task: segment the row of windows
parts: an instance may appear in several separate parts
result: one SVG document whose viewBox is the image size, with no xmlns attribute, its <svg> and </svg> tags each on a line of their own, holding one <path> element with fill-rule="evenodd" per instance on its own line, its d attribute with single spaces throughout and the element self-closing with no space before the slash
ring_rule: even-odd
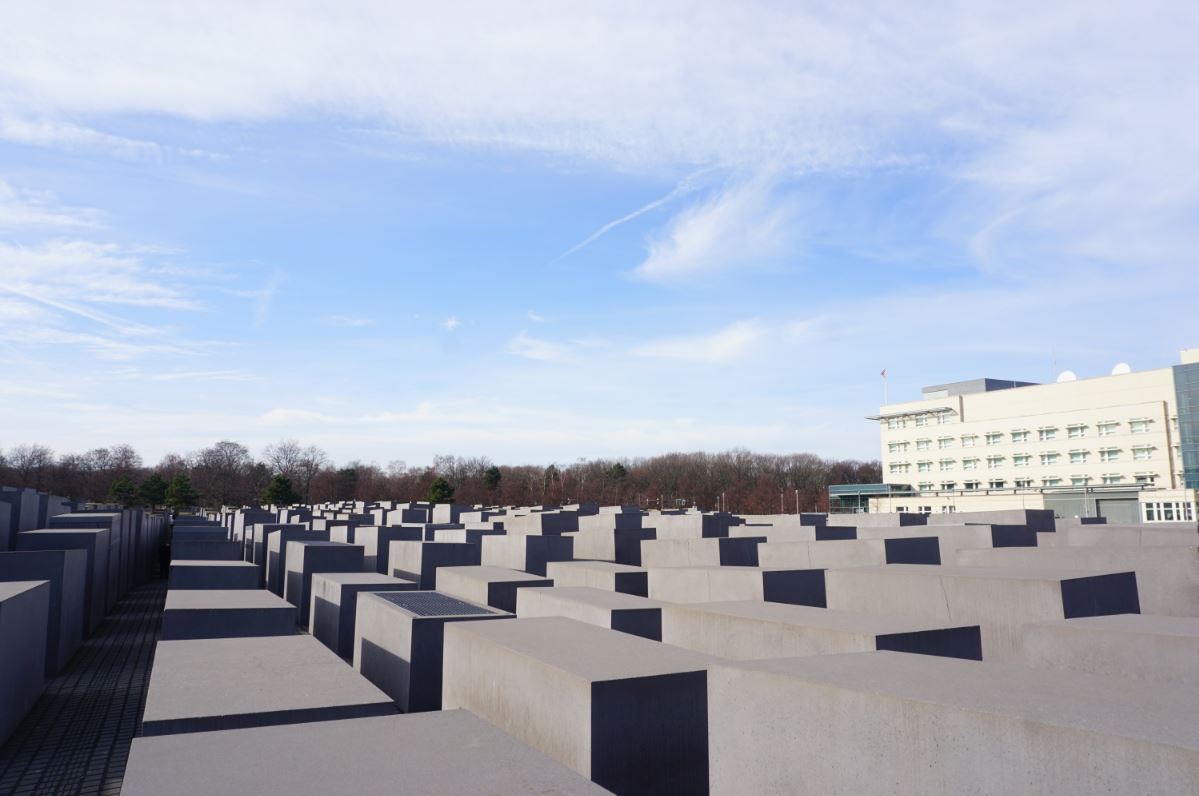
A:
<svg viewBox="0 0 1199 796">
<path fill-rule="evenodd" d="M 1129 420 L 1129 433 L 1135 434 L 1151 433 L 1153 421 L 1148 419 Z M 1065 426 L 1065 439 L 1086 439 L 1088 427 L 1085 423 Z M 1096 428 L 1098 437 L 1116 436 L 1119 432 L 1120 422 L 1111 421 L 1097 424 Z M 1053 441 L 1059 438 L 1059 427 L 1045 427 L 1037 430 L 1037 440 L 1041 442 Z M 985 445 L 995 445 L 1004 444 L 1004 432 L 988 432 L 982 436 Z M 1030 441 L 1031 432 L 1027 430 L 1010 431 L 1010 442 L 1015 443 L 1025 443 Z M 968 434 L 959 436 L 962 447 L 974 447 L 978 445 L 980 435 Z M 907 452 L 910 442 L 890 442 L 887 448 L 891 454 Z M 954 447 L 955 438 L 950 436 L 936 438 L 937 449 L 946 449 Z M 931 449 L 933 439 L 916 439 L 915 446 L 918 451 Z M 903 419 L 890 419 L 887 426 L 892 429 L 891 422 L 901 422 Z"/>
<path fill-rule="evenodd" d="M 1143 504 L 1143 514 L 1145 522 L 1161 522 L 1180 521 L 1193 522 L 1196 517 L 1195 503 L 1187 501 L 1179 502 L 1152 502 Z"/>
<path fill-rule="evenodd" d="M 1065 460 L 1058 452 L 1046 452 L 1039 454 L 1037 460 L 1041 466 L 1054 466 L 1064 463 L 1075 464 L 1087 464 L 1091 457 L 1091 450 L 1075 450 L 1067 453 Z M 939 472 L 953 471 L 958 460 L 952 459 L 942 459 L 936 462 L 925 460 L 916 462 L 917 472 L 932 472 L 934 463 L 938 465 Z M 1154 457 L 1155 446 L 1132 446 L 1131 453 L 1133 461 L 1151 461 Z M 1113 463 L 1121 461 L 1122 450 L 1118 448 L 1105 448 L 1098 451 L 1098 461 L 1105 463 Z M 1034 457 L 1030 454 L 1016 454 L 1011 457 L 1011 465 L 1018 468 L 1032 466 Z M 987 469 L 1003 469 L 1006 465 L 1007 456 L 995 455 L 985 458 Z M 911 464 L 907 462 L 893 462 L 888 465 L 890 474 L 903 474 L 911 471 Z M 965 458 L 961 460 L 962 470 L 971 470 L 980 469 L 981 458 Z"/>
<path fill-rule="evenodd" d="M 1098 483 L 1090 476 L 1072 476 L 1068 481 L 1055 477 L 1044 478 L 1040 480 L 1040 487 L 1087 486 L 1099 483 L 1106 485 L 1117 485 L 1129 483 L 1126 477 L 1120 474 L 1105 474 Z M 956 481 L 943 481 L 938 484 L 933 482 L 919 482 L 918 487 L 920 492 L 940 491 L 953 491 L 959 488 Z M 1145 485 L 1155 484 L 1156 474 L 1142 473 L 1134 477 L 1135 483 Z M 988 489 L 1004 489 L 1010 487 L 1006 479 L 991 479 L 986 482 Z M 1035 488 L 1034 479 L 1015 479 L 1011 484 L 1011 488 Z M 962 482 L 961 489 L 972 490 L 984 488 L 980 480 L 967 480 Z"/>
</svg>

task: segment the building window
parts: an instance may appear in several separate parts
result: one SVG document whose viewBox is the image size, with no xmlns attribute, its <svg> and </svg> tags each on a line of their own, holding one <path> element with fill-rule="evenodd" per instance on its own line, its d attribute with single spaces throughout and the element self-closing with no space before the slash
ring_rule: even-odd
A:
<svg viewBox="0 0 1199 796">
<path fill-rule="evenodd" d="M 1090 481 L 1089 477 L 1085 476 L 1075 476 L 1071 478 L 1071 486 L 1086 486 Z"/>
<path fill-rule="evenodd" d="M 1055 453 L 1044 453 L 1040 455 L 1040 464 L 1043 466 L 1052 466 L 1058 464 L 1059 454 Z"/>
<path fill-rule="evenodd" d="M 1098 436 L 1113 436 L 1117 434 L 1119 424 L 1115 422 L 1105 422 L 1097 424 L 1097 432 Z"/>
<path fill-rule="evenodd" d="M 1004 457 L 1000 456 L 989 456 L 987 459 L 988 469 L 997 469 L 1003 466 Z"/>
<path fill-rule="evenodd" d="M 1033 480 L 1026 478 L 1024 479 L 1016 479 L 1015 484 L 1016 488 L 1032 488 L 1033 484 Z"/>
<path fill-rule="evenodd" d="M 1132 448 L 1133 460 L 1136 461 L 1145 461 L 1152 459 L 1153 446 L 1137 446 Z"/>
<path fill-rule="evenodd" d="M 955 513 L 955 507 L 951 505 L 943 505 L 941 508 L 941 513 L 945 514 L 946 513 Z"/>
<path fill-rule="evenodd" d="M 932 514 L 932 506 L 927 505 L 925 506 L 918 506 L 918 513 L 928 514 Z"/>
<path fill-rule="evenodd" d="M 1134 476 L 1137 484 L 1152 485 L 1156 482 L 1156 473 L 1138 473 Z"/>
<path fill-rule="evenodd" d="M 918 486 L 919 490 L 923 492 L 933 490 L 934 486 L 933 482 L 920 482 Z"/>
<path fill-rule="evenodd" d="M 921 461 L 917 463 L 918 472 L 932 472 L 932 461 Z"/>
<path fill-rule="evenodd" d="M 905 442 L 893 442 L 888 444 L 888 449 L 889 453 L 894 454 L 907 451 L 909 443 Z"/>
<path fill-rule="evenodd" d="M 1032 457 L 1030 454 L 1018 454 L 1013 456 L 1013 465 L 1016 467 L 1026 467 L 1031 465 Z"/>
<path fill-rule="evenodd" d="M 940 460 L 939 465 L 939 470 L 943 472 L 952 471 L 954 464 L 954 460 L 944 459 L 946 460 Z"/>
<path fill-rule="evenodd" d="M 993 479 L 989 481 L 989 489 L 1001 489 L 1005 488 L 1005 484 L 1006 482 L 1002 479 Z"/>
<path fill-rule="evenodd" d="M 961 442 L 963 447 L 973 447 L 976 445 L 977 437 L 976 435 L 963 435 L 961 438 Z"/>
<path fill-rule="evenodd" d="M 1106 474 L 1102 476 L 1102 483 L 1110 485 L 1115 484 L 1120 484 L 1123 480 L 1123 476 L 1118 474 Z"/>
<path fill-rule="evenodd" d="M 916 442 L 916 451 L 926 451 L 930 449 L 931 445 L 931 439 L 918 439 Z"/>
<path fill-rule="evenodd" d="M 900 418 L 887 418 L 887 428 L 890 430 L 896 430 L 904 427 L 904 421 Z"/>
<path fill-rule="evenodd" d="M 1069 454 L 1069 460 L 1071 464 L 1085 464 L 1087 461 L 1090 453 L 1086 451 L 1071 451 Z"/>
<path fill-rule="evenodd" d="M 938 449 L 947 449 L 952 448 L 953 444 L 953 438 L 949 437 L 943 437 L 938 439 Z"/>
<path fill-rule="evenodd" d="M 973 470 L 977 469 L 977 465 L 979 460 L 975 458 L 967 458 L 962 460 L 962 465 L 964 470 Z"/>
<path fill-rule="evenodd" d="M 1028 442 L 1029 436 L 1029 432 L 1024 430 L 1019 430 L 1011 432 L 1011 443 L 1024 443 Z"/>
<path fill-rule="evenodd" d="M 922 414 L 915 417 L 915 425 L 918 427 L 924 427 L 928 425 L 928 415 Z"/>
<path fill-rule="evenodd" d="M 952 422 L 952 417 L 950 413 L 946 412 L 941 412 L 936 415 L 938 425 L 944 425 L 948 424 Z"/>
<path fill-rule="evenodd" d="M 1130 433 L 1135 434 L 1149 433 L 1151 429 L 1151 420 L 1146 419 L 1130 420 L 1129 427 Z"/>
<path fill-rule="evenodd" d="M 1042 485 L 1046 487 L 1053 487 L 1058 486 L 1062 483 L 1060 478 L 1043 478 L 1042 481 Z"/>
<path fill-rule="evenodd" d="M 954 490 L 955 486 L 955 481 L 945 481 L 941 483 L 941 491 L 950 491 Z"/>
<path fill-rule="evenodd" d="M 1039 440 L 1043 442 L 1046 441 L 1051 441 L 1056 439 L 1057 429 L 1055 428 L 1044 428 L 1039 430 L 1038 435 Z"/>
<path fill-rule="evenodd" d="M 985 441 L 987 445 L 992 445 L 1001 444 L 1003 440 L 1003 433 L 993 432 L 985 434 Z"/>
<path fill-rule="evenodd" d="M 975 480 L 972 480 L 964 482 L 964 489 L 971 490 L 975 490 L 980 488 L 981 482 Z"/>
<path fill-rule="evenodd" d="M 892 474 L 896 474 L 907 473 L 909 465 L 905 463 L 893 463 L 889 465 L 889 472 Z"/>
<path fill-rule="evenodd" d="M 1196 507 L 1193 502 L 1185 501 L 1173 501 L 1169 502 L 1153 502 L 1143 504 L 1143 514 L 1145 522 L 1194 522 L 1196 515 Z"/>
<path fill-rule="evenodd" d="M 1119 460 L 1119 449 L 1115 448 L 1108 448 L 1099 450 L 1099 460 L 1102 462 L 1115 462 Z"/>
</svg>

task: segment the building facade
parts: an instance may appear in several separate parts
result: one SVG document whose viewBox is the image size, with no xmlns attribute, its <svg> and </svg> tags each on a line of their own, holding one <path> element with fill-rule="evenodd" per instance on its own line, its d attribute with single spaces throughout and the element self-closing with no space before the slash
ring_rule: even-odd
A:
<svg viewBox="0 0 1199 796">
<path fill-rule="evenodd" d="M 1188 349 L 1178 366 L 1047 384 L 980 379 L 924 388 L 921 400 L 885 405 L 874 419 L 881 429 L 883 479 L 890 489 L 870 499 L 870 511 L 918 511 L 927 513 L 1015 508 L 1054 508 L 1060 516 L 1104 516 L 1110 521 L 1196 521 L 1196 491 L 1199 487 L 1199 349 Z"/>
</svg>

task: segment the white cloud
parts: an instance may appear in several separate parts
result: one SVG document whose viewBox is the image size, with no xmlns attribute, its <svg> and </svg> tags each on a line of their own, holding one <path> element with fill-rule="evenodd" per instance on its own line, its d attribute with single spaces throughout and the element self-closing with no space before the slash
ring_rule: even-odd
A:
<svg viewBox="0 0 1199 796">
<path fill-rule="evenodd" d="M 47 148 L 65 149 L 69 151 L 101 152 L 118 158 L 134 160 L 162 160 L 164 149 L 154 142 L 137 140 L 109 134 L 74 124 L 50 120 L 33 121 L 11 117 L 5 118 L 0 117 L 0 139 L 16 143 Z"/>
<path fill-rule="evenodd" d="M 440 326 L 449 332 L 453 332 L 455 330 L 461 325 L 459 320 L 454 316 L 450 316 L 440 323 Z"/>
<path fill-rule="evenodd" d="M 72 208 L 58 205 L 52 195 L 21 190 L 0 178 L 0 229 L 19 230 L 35 229 L 44 230 L 63 230 L 92 228 L 99 225 L 99 212 L 90 208 Z"/>
<path fill-rule="evenodd" d="M 340 327 L 357 328 L 373 327 L 376 323 L 374 319 L 363 317 L 339 315 L 329 315 L 322 318 L 322 322 L 327 325 Z"/>
<path fill-rule="evenodd" d="M 669 337 L 650 341 L 633 347 L 632 353 L 638 356 L 707 363 L 726 363 L 740 360 L 750 355 L 766 334 L 766 327 L 755 318 L 735 323 L 712 333 L 690 336 Z"/>
<path fill-rule="evenodd" d="M 530 336 L 523 330 L 507 342 L 506 350 L 511 354 L 535 361 L 566 361 L 570 355 L 570 347 L 560 344 Z"/>
<path fill-rule="evenodd" d="M 530 321 L 538 323 L 545 322 L 546 318 L 533 310 L 528 310 L 527 316 Z"/>
<path fill-rule="evenodd" d="M 658 282 L 683 281 L 700 275 L 726 269 L 761 265 L 775 259 L 786 250 L 794 235 L 792 211 L 786 201 L 778 198 L 768 178 L 758 178 L 732 185 L 706 201 L 683 210 L 671 221 L 667 230 L 651 242 L 647 258 L 633 271 L 637 277 Z"/>
</svg>

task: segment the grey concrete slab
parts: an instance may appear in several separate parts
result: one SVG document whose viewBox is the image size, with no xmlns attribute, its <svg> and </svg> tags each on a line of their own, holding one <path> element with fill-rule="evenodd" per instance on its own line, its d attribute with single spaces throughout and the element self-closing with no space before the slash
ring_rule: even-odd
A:
<svg viewBox="0 0 1199 796">
<path fill-rule="evenodd" d="M 252 561 L 265 569 L 267 561 L 267 543 L 269 534 L 279 530 L 300 531 L 309 531 L 307 525 L 300 523 L 263 522 L 252 524 L 247 530 L 247 548 L 249 556 L 248 560 Z"/>
<path fill-rule="evenodd" d="M 944 525 L 970 524 L 1024 526 L 1035 532 L 1042 531 L 1055 531 L 1054 511 L 1050 509 L 1007 509 L 999 510 L 960 512 L 927 515 L 927 524 L 931 526 Z"/>
<path fill-rule="evenodd" d="M 660 567 L 648 569 L 648 597 L 669 602 L 687 603 L 744 600 L 762 600 L 819 607 L 826 606 L 825 585 L 825 569 L 741 567 Z"/>
<path fill-rule="evenodd" d="M 89 635 L 98 627 L 106 612 L 107 602 L 108 561 L 107 557 L 109 530 L 94 528 L 75 529 L 39 529 L 18 534 L 16 546 L 18 551 L 78 549 L 86 552 L 86 574 L 84 614 L 85 618 L 85 635 Z"/>
<path fill-rule="evenodd" d="M 994 566 L 1041 569 L 1049 568 L 1099 571 L 1132 570 L 1136 575 L 1140 611 L 1152 614 L 1188 616 L 1199 616 L 1199 545 L 1183 546 L 1120 546 L 1046 547 L 958 550 L 954 563 L 967 566 Z"/>
<path fill-rule="evenodd" d="M 236 541 L 222 541 L 183 539 L 176 537 L 171 541 L 170 550 L 172 560 L 216 560 L 239 561 L 245 560 L 241 543 Z"/>
<path fill-rule="evenodd" d="M 491 796 L 526 796 L 530 794 L 602 794 L 606 791 L 466 711 L 456 710 L 400 716 L 376 717 L 137 739 L 133 741 L 122 796 L 209 796 L 215 793 L 251 793 L 257 796 L 293 796 L 306 793 L 351 793 L 357 796 L 394 796 L 398 793 L 423 794 L 487 794 Z"/>
<path fill-rule="evenodd" d="M 1026 624 L 1023 628 L 1023 662 L 1030 667 L 1062 669 L 1149 681 L 1199 690 L 1199 618 L 1140 614 L 1123 614 Z"/>
<path fill-rule="evenodd" d="M 616 514 L 614 515 L 596 515 L 592 517 L 580 517 L 580 520 L 609 519 L 627 517 L 638 521 L 636 527 L 620 528 L 586 527 L 571 535 L 573 542 L 573 556 L 580 558 L 609 561 L 638 566 L 642 564 L 642 541 L 656 539 L 656 531 L 651 528 L 640 528 L 640 516 L 634 515 Z"/>
<path fill-rule="evenodd" d="M 1052 534 L 1038 533 L 1038 544 L 1046 546 L 1160 546 L 1199 546 L 1199 533 L 1193 523 L 1190 528 L 1164 528 L 1151 525 L 1087 525 L 1066 527 Z"/>
<path fill-rule="evenodd" d="M 548 563 L 554 561 L 568 561 L 573 559 L 573 537 L 566 535 L 518 535 L 504 536 L 486 536 L 481 539 L 481 557 L 478 563 L 526 571 L 538 575 L 546 575 Z"/>
<path fill-rule="evenodd" d="M 0 540 L 5 542 L 5 546 L 0 548 L 0 552 L 10 551 L 16 543 L 17 533 L 37 529 L 39 501 L 35 490 L 2 488 L 0 492 L 0 514 L 7 516 L 7 522 L 0 524 L 0 528 L 6 529 L 7 538 Z"/>
<path fill-rule="evenodd" d="M 528 587 L 554 586 L 553 580 L 524 572 L 501 567 L 478 565 L 480 566 L 438 567 L 435 576 L 435 589 L 442 593 L 515 614 L 518 590 Z"/>
<path fill-rule="evenodd" d="M 160 641 L 157 646 L 143 717 L 142 735 L 150 736 L 354 718 L 394 714 L 396 708 L 389 698 L 345 664 L 339 657 L 308 635 Z"/>
<path fill-rule="evenodd" d="M 439 710 L 442 706 L 443 635 L 447 625 L 514 618 L 510 614 L 436 592 L 425 591 L 402 592 L 363 592 L 358 595 L 357 617 L 354 633 L 353 665 L 355 669 L 390 696 L 404 713 Z"/>
<path fill-rule="evenodd" d="M 86 620 L 87 556 L 85 551 L 80 549 L 63 550 L 19 551 L 0 553 L 0 581 L 45 580 L 49 585 L 47 642 L 45 660 L 46 677 L 51 676 L 66 666 L 82 642 Z"/>
<path fill-rule="evenodd" d="M 894 539 L 863 539 L 816 541 L 768 542 L 757 546 L 758 563 L 764 567 L 831 568 L 879 565 L 891 563 L 942 564 L 938 537 L 932 536 Z"/>
<path fill-rule="evenodd" d="M 881 649 L 982 660 L 980 628 L 976 625 L 962 626 L 925 619 L 864 614 L 798 605 L 756 601 L 734 601 L 688 604 L 662 603 L 662 642 L 727 659 L 741 660 L 857 652 Z"/>
<path fill-rule="evenodd" d="M 758 545 L 766 541 L 765 537 L 755 536 L 746 538 L 663 539 L 641 541 L 641 564 L 647 568 L 660 567 L 718 566 L 758 566 Z"/>
<path fill-rule="evenodd" d="M 896 512 L 894 513 L 867 513 L 831 514 L 827 516 L 826 526 L 846 526 L 860 529 L 864 528 L 885 527 L 901 527 L 929 524 L 928 515 L 918 513 Z"/>
<path fill-rule="evenodd" d="M 47 636 L 50 619 L 49 609 L 50 585 L 45 580 L 0 582 L 0 746 L 4 743 L 40 695 L 45 684 Z"/>
<path fill-rule="evenodd" d="M 490 528 L 467 528 L 445 529 L 434 529 L 432 541 L 480 544 L 483 536 L 501 536 L 505 535 L 504 529 Z"/>
<path fill-rule="evenodd" d="M 355 543 L 364 546 L 364 567 L 381 574 L 390 574 L 390 542 L 395 541 L 423 541 L 422 527 L 410 526 L 359 526 L 355 531 Z"/>
<path fill-rule="evenodd" d="M 421 590 L 432 590 L 436 582 L 436 569 L 442 566 L 471 566 L 480 564 L 480 546 L 468 543 L 439 542 L 425 541 L 390 541 L 389 546 L 389 564 L 392 576 L 417 582 Z"/>
<path fill-rule="evenodd" d="M 239 589 L 258 589 L 258 569 L 253 563 L 242 561 L 217 561 L 187 560 L 172 562 L 169 569 L 168 580 L 168 588 L 172 590 L 195 589 L 214 589 L 218 590 Z"/>
<path fill-rule="evenodd" d="M 1117 678 L 892 652 L 870 652 L 711 665 L 708 677 L 712 794 L 779 793 L 991 793 L 998 794 L 1191 793 L 1199 776 L 1199 692 Z"/>
<path fill-rule="evenodd" d="M 517 593 L 515 612 L 519 618 L 533 618 L 549 616 L 560 616 L 593 625 L 658 641 L 662 640 L 662 603 L 638 596 L 585 586 L 554 586 L 522 589 Z"/>
<path fill-rule="evenodd" d="M 643 526 L 654 527 L 658 540 L 669 539 L 696 539 L 710 537 L 727 537 L 731 526 L 742 524 L 742 520 L 729 514 L 714 513 L 704 514 L 697 513 L 677 514 L 651 512 L 643 521 Z"/>
<path fill-rule="evenodd" d="M 648 573 L 642 567 L 604 561 L 577 560 L 562 562 L 547 562 L 547 576 L 553 579 L 558 586 L 586 586 L 644 597 L 648 595 Z"/>
<path fill-rule="evenodd" d="M 391 577 L 374 572 L 314 573 L 312 580 L 309 616 L 309 632 L 341 657 L 351 659 L 353 654 L 358 595 L 363 592 L 412 591 L 418 586 L 415 582 Z"/>
<path fill-rule="evenodd" d="M 190 526 L 176 524 L 172 529 L 172 544 L 182 541 L 201 542 L 231 542 L 228 531 L 222 527 L 214 525 Z"/>
<path fill-rule="evenodd" d="M 49 518 L 48 524 L 51 529 L 73 530 L 83 528 L 105 529 L 109 532 L 107 538 L 106 571 L 104 597 L 105 613 L 111 610 L 126 589 L 126 585 L 122 565 L 122 549 L 125 542 L 124 537 L 127 529 L 124 524 L 124 518 L 121 512 L 103 511 L 68 512 Z"/>
<path fill-rule="evenodd" d="M 362 546 L 329 541 L 306 542 L 294 541 L 288 543 L 287 569 L 285 577 L 284 599 L 299 608 L 299 624 L 304 627 L 308 627 L 311 596 L 312 574 L 322 572 L 364 572 Z"/>
<path fill-rule="evenodd" d="M 162 620 L 161 639 L 168 640 L 227 638 L 291 635 L 297 632 L 297 608 L 266 590 L 256 589 L 173 589 L 168 591 Z"/>
<path fill-rule="evenodd" d="M 288 546 L 290 541 L 329 541 L 329 530 L 308 530 L 292 528 L 282 528 L 268 533 L 266 539 L 265 566 L 261 583 L 278 596 L 283 596 L 284 592 Z"/>
<path fill-rule="evenodd" d="M 982 632 L 984 661 L 1019 661 L 1021 628 L 1025 623 L 1084 616 L 1139 612 L 1135 574 L 1129 571 L 1098 572 L 1060 569 L 902 565 L 830 570 L 826 572 L 827 607 L 861 613 L 908 616 L 962 624 L 979 624 Z"/>
<path fill-rule="evenodd" d="M 708 743 L 706 696 L 706 669 L 711 657 L 557 616 L 484 623 L 462 623 L 448 627 L 445 634 L 444 707 L 467 709 L 602 786 L 619 793 L 707 793 Z"/>
</svg>

